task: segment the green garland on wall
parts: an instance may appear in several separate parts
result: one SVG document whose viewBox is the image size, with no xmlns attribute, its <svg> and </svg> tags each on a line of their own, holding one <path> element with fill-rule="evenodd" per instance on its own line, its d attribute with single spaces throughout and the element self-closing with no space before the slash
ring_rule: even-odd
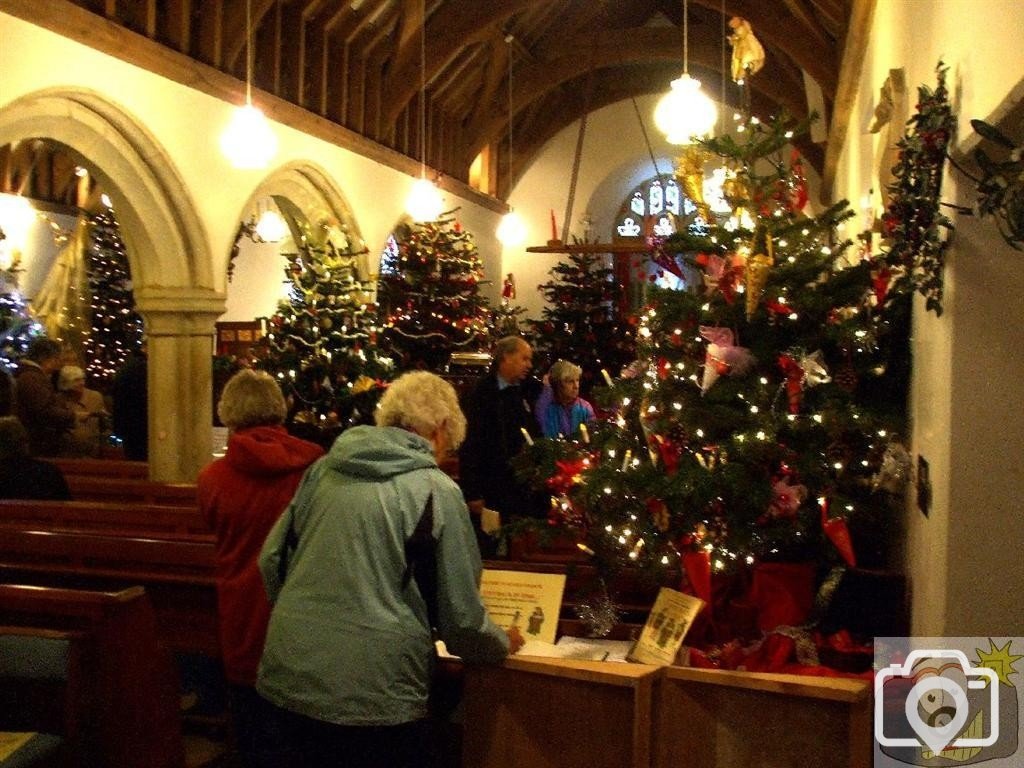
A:
<svg viewBox="0 0 1024 768">
<path fill-rule="evenodd" d="M 937 316 L 942 315 L 943 283 L 943 269 L 953 223 L 941 210 L 940 194 L 947 150 L 955 129 L 955 117 L 949 104 L 945 78 L 948 67 L 940 61 L 936 67 L 937 87 L 933 90 L 923 85 L 918 88 L 917 113 L 908 120 L 906 133 L 898 143 L 899 159 L 893 168 L 894 182 L 888 186 L 889 200 L 882 218 L 883 231 L 888 247 L 883 258 L 900 281 L 905 281 L 909 290 L 915 290 L 925 297 L 927 310 L 934 311 Z"/>
</svg>

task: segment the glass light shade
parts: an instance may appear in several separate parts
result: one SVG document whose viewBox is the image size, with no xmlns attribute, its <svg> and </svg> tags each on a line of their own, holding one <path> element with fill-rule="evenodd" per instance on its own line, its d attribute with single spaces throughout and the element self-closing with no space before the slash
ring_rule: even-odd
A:
<svg viewBox="0 0 1024 768">
<path fill-rule="evenodd" d="M 406 210 L 413 220 L 418 222 L 437 221 L 443 209 L 443 203 L 440 192 L 435 184 L 425 178 L 420 178 L 414 183 L 406 202 Z"/>
<path fill-rule="evenodd" d="M 286 223 L 281 215 L 275 211 L 271 210 L 265 210 L 260 215 L 255 226 L 255 232 L 258 238 L 264 242 L 269 243 L 277 243 L 283 240 L 288 233 L 288 228 Z"/>
<path fill-rule="evenodd" d="M 499 241 L 506 247 L 515 247 L 521 245 L 526 241 L 527 233 L 527 229 L 522 217 L 514 211 L 510 211 L 502 219 L 497 229 L 496 234 Z"/>
<path fill-rule="evenodd" d="M 654 112 L 654 123 L 664 133 L 668 142 L 672 144 L 688 144 L 693 142 L 694 138 L 709 134 L 717 121 L 717 108 L 714 102 L 700 90 L 700 81 L 684 73 L 681 77 L 671 82 L 671 90 L 659 100 Z"/>
<path fill-rule="evenodd" d="M 263 113 L 250 103 L 236 109 L 229 124 L 221 136 L 221 150 L 235 168 L 249 170 L 266 168 L 277 151 L 278 144 L 277 139 Z"/>
</svg>

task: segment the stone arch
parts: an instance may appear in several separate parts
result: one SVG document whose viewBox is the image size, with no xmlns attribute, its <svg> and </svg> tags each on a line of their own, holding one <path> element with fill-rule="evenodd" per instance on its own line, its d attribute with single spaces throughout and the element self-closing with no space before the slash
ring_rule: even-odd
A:
<svg viewBox="0 0 1024 768">
<path fill-rule="evenodd" d="M 150 477 L 166 481 L 194 481 L 198 470 L 208 461 L 212 420 L 210 355 L 214 320 L 224 309 L 224 295 L 214 289 L 210 241 L 189 194 L 169 155 L 142 123 L 102 94 L 91 90 L 54 88 L 24 95 L 0 109 L 0 145 L 38 137 L 59 142 L 85 159 L 113 203 L 119 221 L 133 277 L 136 305 L 145 322 L 148 340 L 149 444 Z"/>
</svg>

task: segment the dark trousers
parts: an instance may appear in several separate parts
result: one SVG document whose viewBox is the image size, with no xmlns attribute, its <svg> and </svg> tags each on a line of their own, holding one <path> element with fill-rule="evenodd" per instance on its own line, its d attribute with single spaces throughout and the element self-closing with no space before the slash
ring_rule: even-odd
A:
<svg viewBox="0 0 1024 768">
<path fill-rule="evenodd" d="M 418 721 L 392 726 L 346 726 L 333 724 L 300 715 L 264 702 L 266 721 L 258 739 L 260 768 L 427 768 L 432 762 L 429 752 L 429 726 L 427 721 Z"/>
</svg>

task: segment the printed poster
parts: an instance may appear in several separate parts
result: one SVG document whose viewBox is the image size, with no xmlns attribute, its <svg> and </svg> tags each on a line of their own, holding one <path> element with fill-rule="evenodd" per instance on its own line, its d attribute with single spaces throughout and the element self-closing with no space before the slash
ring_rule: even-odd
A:
<svg viewBox="0 0 1024 768">
<path fill-rule="evenodd" d="M 537 641 L 553 644 L 555 640 L 566 576 L 562 574 L 549 574 L 519 571 L 483 569 L 481 583 L 481 596 L 491 618 L 498 626 L 507 629 L 514 625 L 518 626 L 526 642 Z"/>
</svg>

